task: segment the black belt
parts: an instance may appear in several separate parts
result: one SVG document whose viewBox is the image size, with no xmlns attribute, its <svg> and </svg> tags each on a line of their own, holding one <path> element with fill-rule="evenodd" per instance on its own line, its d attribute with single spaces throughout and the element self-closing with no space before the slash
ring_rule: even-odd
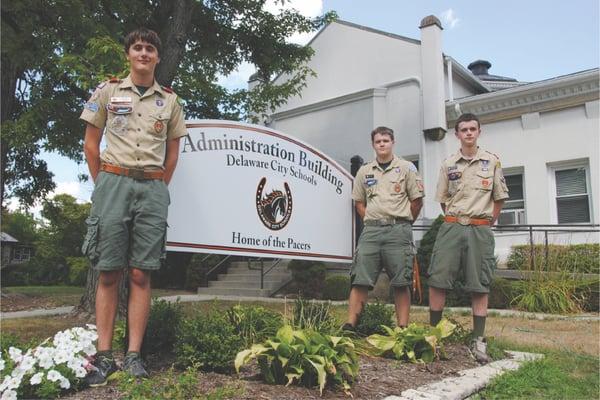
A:
<svg viewBox="0 0 600 400">
<path fill-rule="evenodd" d="M 369 220 L 365 220 L 364 223 L 365 226 L 383 226 L 399 224 L 403 224 L 406 223 L 410 225 L 411 221 L 405 218 L 386 218 L 388 219 Z"/>
</svg>

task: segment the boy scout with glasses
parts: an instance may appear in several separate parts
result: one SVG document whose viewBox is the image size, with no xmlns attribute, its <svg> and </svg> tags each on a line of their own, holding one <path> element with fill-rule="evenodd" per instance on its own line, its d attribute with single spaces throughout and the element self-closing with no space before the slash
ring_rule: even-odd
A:
<svg viewBox="0 0 600 400">
<path fill-rule="evenodd" d="M 487 313 L 489 288 L 495 267 L 494 238 L 491 228 L 497 220 L 505 199 L 509 197 L 500 162 L 497 156 L 478 147 L 477 142 L 481 132 L 479 119 L 474 114 L 463 114 L 456 120 L 455 133 L 461 144 L 460 150 L 442 163 L 437 187 L 436 198 L 445 214 L 445 221 L 438 233 L 434 247 L 429 270 L 429 280 L 430 324 L 435 326 L 440 321 L 445 303 L 446 290 L 452 289 L 456 281 L 460 279 L 465 290 L 471 292 L 473 320 L 473 337 L 470 348 L 474 357 L 481 363 L 489 362 L 484 334 Z"/>
<path fill-rule="evenodd" d="M 151 290 L 150 271 L 159 269 L 164 258 L 167 222 L 167 210 L 170 200 L 167 186 L 177 163 L 180 138 L 186 134 L 183 110 L 178 98 L 171 89 L 159 85 L 154 78 L 155 69 L 160 60 L 161 41 L 155 32 L 142 28 L 130 33 L 125 39 L 124 48 L 130 67 L 130 75 L 123 80 L 114 79 L 100 84 L 85 105 L 80 118 L 86 122 L 84 150 L 89 170 L 95 184 L 90 215 L 87 221 L 88 229 L 82 250 L 90 259 L 93 268 L 99 271 L 99 278 L 95 306 L 98 335 L 98 352 L 85 381 L 91 386 L 105 385 L 108 377 L 117 370 L 111 348 L 114 325 L 118 302 L 118 289 L 123 269 L 127 269 L 129 285 L 128 314 L 128 349 L 122 368 L 134 377 L 148 377 L 139 354 L 149 315 Z M 106 149 L 100 154 L 100 143 L 104 132 L 106 139 Z"/>
<path fill-rule="evenodd" d="M 384 127 L 379 127 L 371 132 L 372 145 L 376 154 L 376 160 L 361 167 L 355 177 L 352 196 L 358 213 L 365 223 L 360 237 L 351 271 L 351 289 L 349 300 L 348 320 L 341 329 L 354 331 L 368 296 L 368 290 L 374 287 L 380 272 L 384 267 L 390 279 L 390 283 L 394 288 L 394 296 L 397 325 L 404 328 L 408 323 L 410 306 L 411 301 L 409 287 L 412 283 L 412 223 L 417 217 L 422 207 L 423 184 L 416 167 L 410 162 L 393 155 L 394 135 L 391 129 Z"/>
</svg>

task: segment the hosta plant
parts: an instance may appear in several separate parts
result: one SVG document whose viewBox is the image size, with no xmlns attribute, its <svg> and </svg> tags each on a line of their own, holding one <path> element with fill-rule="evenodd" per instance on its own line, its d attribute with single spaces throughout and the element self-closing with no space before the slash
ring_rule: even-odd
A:
<svg viewBox="0 0 600 400">
<path fill-rule="evenodd" d="M 436 327 L 420 325 L 412 323 L 405 328 L 396 327 L 392 328 L 383 325 L 383 329 L 388 333 L 385 335 L 376 334 L 372 335 L 367 338 L 368 343 L 372 345 L 380 355 L 391 357 L 401 360 L 407 360 L 411 362 L 432 362 L 440 353 L 444 354 L 442 341 L 453 333 L 456 326 L 444 318 Z"/>
<path fill-rule="evenodd" d="M 340 386 L 347 392 L 358 372 L 358 359 L 354 350 L 354 344 L 350 338 L 331 336 L 308 330 L 295 330 L 288 324 L 279 329 L 275 336 L 261 344 L 256 344 L 251 347 L 238 353 L 235 362 L 235 367 L 238 372 L 241 366 L 256 358 L 265 381 L 272 384 L 283 384 L 288 385 L 295 383 L 311 387 L 318 385 L 321 394 L 327 382 Z"/>
</svg>

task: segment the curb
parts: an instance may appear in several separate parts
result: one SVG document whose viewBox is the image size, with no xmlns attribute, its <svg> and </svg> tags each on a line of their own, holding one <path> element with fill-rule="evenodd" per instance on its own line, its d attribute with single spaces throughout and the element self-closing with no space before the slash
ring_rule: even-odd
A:
<svg viewBox="0 0 600 400">
<path fill-rule="evenodd" d="M 537 360 L 545 357 L 541 354 L 512 351 L 505 351 L 510 358 L 492 362 L 486 365 L 471 369 L 464 370 L 459 372 L 459 377 L 453 377 L 444 379 L 440 381 L 421 386 L 416 389 L 409 389 L 404 391 L 398 396 L 389 396 L 384 398 L 384 400 L 460 400 L 465 399 L 481 390 L 494 378 L 508 371 L 513 371 L 519 369 L 524 362 Z"/>
<path fill-rule="evenodd" d="M 567 315 L 549 314 L 499 309 L 488 309 L 488 316 L 513 317 L 543 320 L 563 320 L 586 321 L 600 321 L 600 316 L 587 314 L 575 315 Z M 271 303 L 286 301 L 286 298 L 272 297 L 255 297 L 233 296 L 205 295 L 192 294 L 188 295 L 184 295 L 164 296 L 159 298 L 170 302 L 174 302 L 178 299 L 182 302 L 207 301 L 217 300 L 226 301 L 235 301 L 239 302 L 246 301 L 266 302 Z M 52 309 L 43 309 L 9 312 L 4 312 L 0 313 L 0 320 L 20 318 L 48 316 L 67 314 L 73 310 L 74 306 L 66 306 Z M 471 312 L 471 307 L 446 307 L 444 311 L 454 313 Z M 411 310 L 426 311 L 430 309 L 426 306 L 421 306 L 411 305 Z M 347 301 L 328 301 L 334 305 L 348 305 Z M 327 300 L 311 300 L 317 302 L 327 302 Z M 289 298 L 287 301 L 293 302 L 295 299 Z M 393 303 L 387 306 L 393 307 Z"/>
</svg>

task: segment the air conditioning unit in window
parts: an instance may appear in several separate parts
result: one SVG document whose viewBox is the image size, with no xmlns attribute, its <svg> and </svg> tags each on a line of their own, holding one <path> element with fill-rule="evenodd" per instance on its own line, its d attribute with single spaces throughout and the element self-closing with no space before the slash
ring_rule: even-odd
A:
<svg viewBox="0 0 600 400">
<path fill-rule="evenodd" d="M 525 211 L 521 209 L 520 210 L 516 209 L 516 210 L 502 210 L 498 219 L 498 225 L 525 225 Z"/>
</svg>

